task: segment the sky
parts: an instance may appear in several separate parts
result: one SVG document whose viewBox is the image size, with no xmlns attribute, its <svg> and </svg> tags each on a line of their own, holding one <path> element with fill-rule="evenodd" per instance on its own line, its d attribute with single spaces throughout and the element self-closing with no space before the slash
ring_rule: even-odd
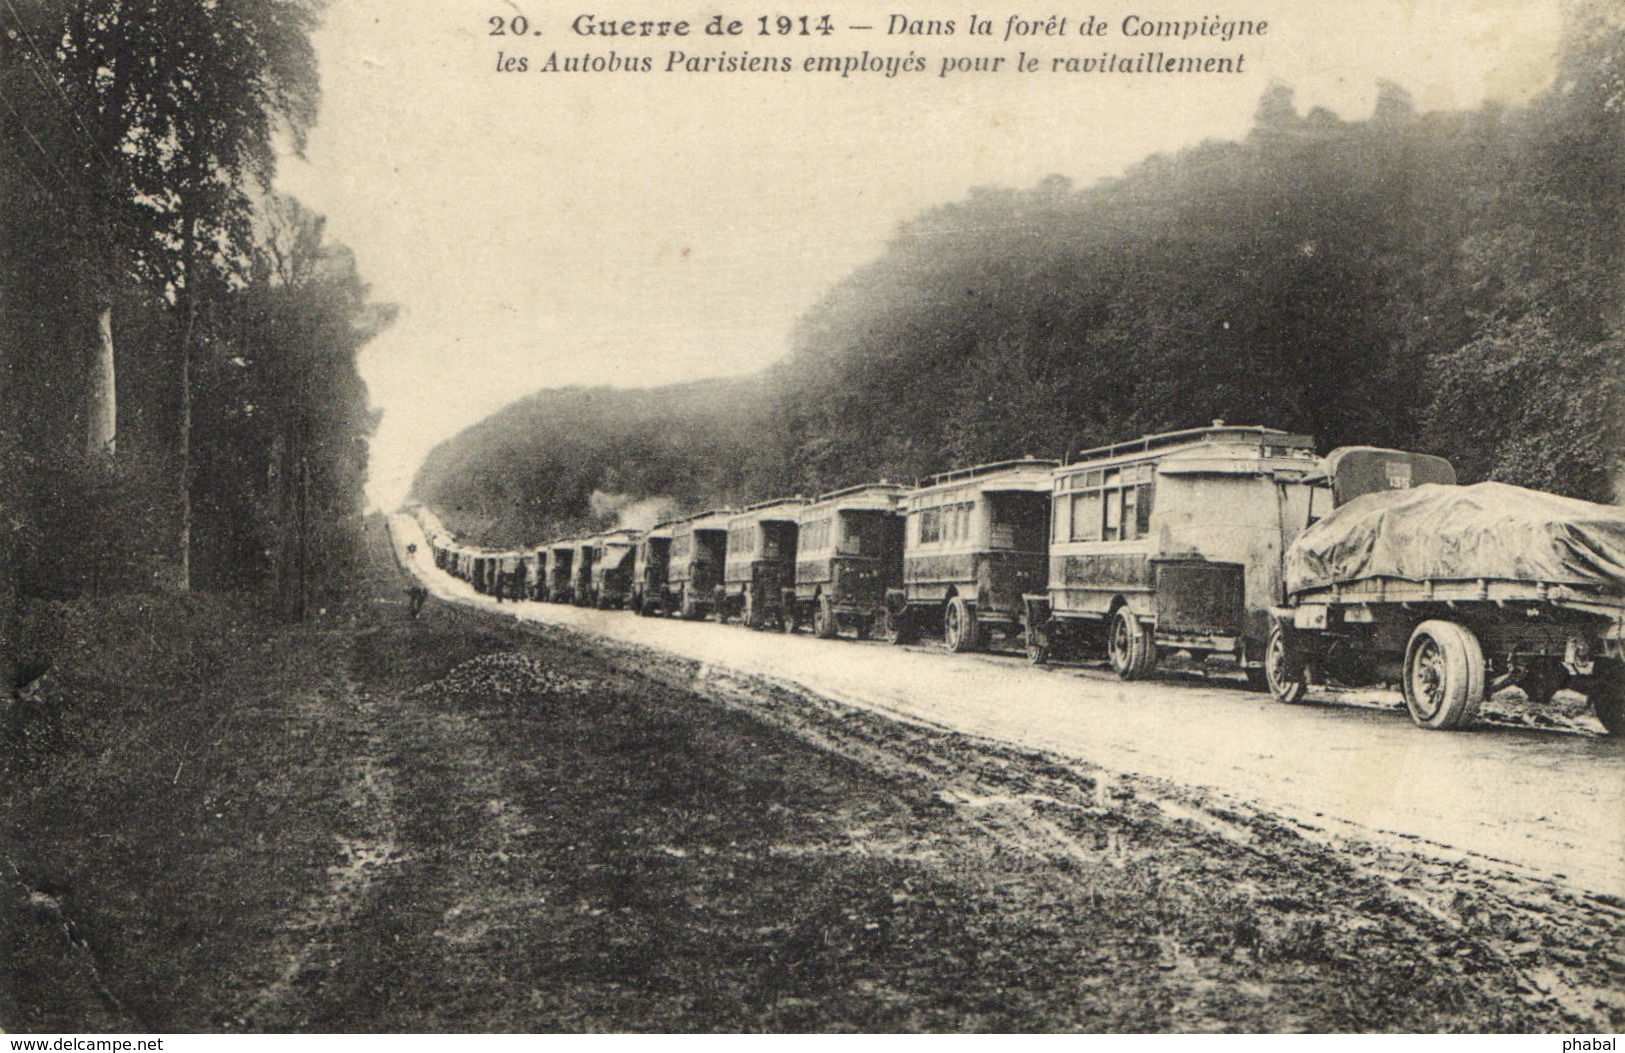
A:
<svg viewBox="0 0 1625 1053">
<path fill-rule="evenodd" d="M 568 8 L 511 0 L 334 0 L 315 39 L 323 82 L 322 112 L 303 156 L 283 158 L 276 185 L 327 216 L 329 237 L 351 246 L 376 299 L 400 305 L 399 321 L 365 350 L 359 366 L 383 421 L 373 441 L 368 497 L 377 507 L 395 508 L 429 448 L 508 403 L 543 387 L 583 384 L 641 386 L 757 371 L 788 352 L 793 324 L 835 282 L 878 255 L 902 222 L 981 186 L 1029 187 L 1057 173 L 1084 187 L 1152 154 L 1245 135 L 1260 95 L 1275 82 L 1291 86 L 1300 112 L 1320 105 L 1349 120 L 1369 116 L 1381 80 L 1404 86 L 1421 110 L 1472 108 L 1488 98 L 1519 103 L 1551 83 L 1559 40 L 1557 0 L 1261 0 L 1237 7 L 1173 0 L 1037 8 L 847 0 L 793 9 L 831 17 L 831 37 L 756 37 L 756 16 L 792 10 L 781 5 L 690 6 L 689 0 L 586 0 Z M 816 56 L 924 56 L 925 71 L 888 78 L 880 74 L 663 72 L 673 50 L 692 56 Z M 1053 58 L 1145 53 L 1246 57 L 1237 75 L 1139 76 L 1050 72 Z M 1123 19 L 1201 20 L 1268 22 L 1264 35 L 1229 40 L 1124 37 Z M 583 13 L 600 20 L 689 19 L 687 39 L 580 37 L 570 26 Z M 542 73 L 546 57 L 609 56 L 650 57 L 655 73 Z M 1066 16 L 1066 36 L 1002 39 L 1009 16 L 1038 19 Z M 887 34 L 893 16 L 955 22 L 953 36 Z M 940 74 L 943 58 L 1005 57 L 998 71 Z M 747 36 L 708 38 L 699 29 L 716 13 L 744 23 Z M 971 14 L 993 21 L 993 37 L 966 36 Z M 1075 33 L 1089 15 L 1110 28 L 1104 38 Z M 1020 51 L 1041 59 L 1036 72 L 1012 69 Z M 527 71 L 498 71 L 499 56 L 526 59 Z"/>
</svg>

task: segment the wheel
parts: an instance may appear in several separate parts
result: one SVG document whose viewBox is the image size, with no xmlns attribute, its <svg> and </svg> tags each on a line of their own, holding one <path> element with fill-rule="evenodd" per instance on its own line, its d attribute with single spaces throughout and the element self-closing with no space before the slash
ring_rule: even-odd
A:
<svg viewBox="0 0 1625 1053">
<path fill-rule="evenodd" d="M 815 636 L 820 639 L 833 639 L 838 636 L 839 626 L 834 609 L 833 601 L 827 596 L 819 596 L 814 614 L 813 628 Z"/>
<path fill-rule="evenodd" d="M 1441 730 L 1454 729 L 1472 723 L 1485 692 L 1485 671 L 1481 646 L 1473 632 L 1456 623 L 1440 619 L 1421 622 L 1413 632 L 1407 648 L 1404 671 L 1404 697 L 1414 722 L 1424 728 Z"/>
<path fill-rule="evenodd" d="M 1122 680 L 1137 680 L 1148 676 L 1155 666 L 1157 656 L 1153 634 L 1150 629 L 1141 624 L 1130 608 L 1124 604 L 1114 616 L 1108 641 L 1108 657 L 1113 668 Z"/>
<path fill-rule="evenodd" d="M 1568 680 L 1567 670 L 1554 662 L 1535 665 L 1525 670 L 1518 684 L 1531 704 L 1541 705 L 1548 703 L 1557 692 L 1567 686 Z"/>
<path fill-rule="evenodd" d="M 1025 627 L 1026 656 L 1030 664 L 1040 666 L 1047 664 L 1051 657 L 1052 646 L 1051 641 L 1051 633 L 1047 627 L 1042 627 L 1029 620 Z"/>
<path fill-rule="evenodd" d="M 977 622 L 974 608 L 956 595 L 949 602 L 943 614 L 944 629 L 943 638 L 949 649 L 957 654 L 979 650 L 982 645 L 981 625 Z"/>
<path fill-rule="evenodd" d="M 753 589 L 746 589 L 743 602 L 742 619 L 747 628 L 759 630 L 765 626 L 765 619 L 762 609 L 762 605 L 757 598 Z"/>
<path fill-rule="evenodd" d="M 917 642 L 918 634 L 912 610 L 905 606 L 901 610 L 894 612 L 887 608 L 883 633 L 886 639 L 894 645 L 908 645 Z"/>
<path fill-rule="evenodd" d="M 1608 733 L 1613 736 L 1625 736 L 1625 663 L 1599 660 L 1595 665 L 1596 672 L 1588 679 L 1586 692 L 1595 714 Z"/>
<path fill-rule="evenodd" d="M 1276 624 L 1271 629 L 1265 651 L 1263 667 L 1259 670 L 1271 695 L 1276 701 L 1286 704 L 1296 704 L 1302 701 L 1307 691 L 1308 683 L 1306 668 L 1291 630 Z M 1248 669 L 1250 683 L 1255 669 Z"/>
</svg>

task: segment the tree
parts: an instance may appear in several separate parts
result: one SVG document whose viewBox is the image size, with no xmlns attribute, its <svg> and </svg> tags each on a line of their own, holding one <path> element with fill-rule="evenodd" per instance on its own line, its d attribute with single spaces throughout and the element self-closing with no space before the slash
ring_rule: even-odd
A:
<svg viewBox="0 0 1625 1053">
<path fill-rule="evenodd" d="M 194 374 L 213 312 L 252 255 L 254 198 L 269 188 L 279 133 L 298 151 L 317 111 L 318 81 L 309 35 L 317 16 L 316 5 L 298 0 L 214 0 L 208 3 L 171 3 L 164 0 L 87 0 L 66 13 L 56 33 L 63 93 L 95 107 L 96 149 L 105 158 L 106 199 L 123 258 L 117 269 L 162 291 L 178 315 L 175 355 L 179 365 L 176 486 L 179 508 L 179 585 L 189 588 L 192 522 Z"/>
</svg>

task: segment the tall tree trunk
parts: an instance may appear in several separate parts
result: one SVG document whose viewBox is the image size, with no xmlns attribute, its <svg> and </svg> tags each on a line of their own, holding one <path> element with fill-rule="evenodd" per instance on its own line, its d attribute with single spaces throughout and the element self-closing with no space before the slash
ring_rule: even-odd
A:
<svg viewBox="0 0 1625 1053">
<path fill-rule="evenodd" d="M 273 460 L 275 466 L 276 520 L 275 577 L 279 612 L 284 619 L 295 620 L 298 615 L 298 497 L 300 450 L 297 418 L 290 415 L 283 423 L 282 432 L 276 439 Z"/>
<path fill-rule="evenodd" d="M 19 603 L 17 546 L 14 531 L 4 527 L 0 532 L 0 702 L 9 697 L 14 685 L 21 645 L 19 634 Z"/>
<path fill-rule="evenodd" d="M 96 344 L 90 372 L 89 404 L 87 417 L 86 452 L 93 457 L 100 455 L 113 456 L 116 452 L 116 424 L 117 418 L 116 375 L 111 307 L 104 307 L 98 315 Z"/>
<path fill-rule="evenodd" d="M 193 512 L 192 505 L 193 464 L 192 443 L 193 394 L 191 384 L 192 360 L 198 309 L 197 270 L 199 222 L 189 209 L 184 209 L 181 282 L 177 286 L 178 303 L 182 318 L 179 339 L 179 415 L 177 450 L 178 461 L 179 543 L 177 584 L 180 592 L 190 591 Z"/>
</svg>

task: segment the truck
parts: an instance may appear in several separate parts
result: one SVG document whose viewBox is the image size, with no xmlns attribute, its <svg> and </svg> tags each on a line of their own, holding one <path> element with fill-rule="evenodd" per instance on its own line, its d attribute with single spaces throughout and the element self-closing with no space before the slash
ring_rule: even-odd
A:
<svg viewBox="0 0 1625 1053">
<path fill-rule="evenodd" d="M 673 522 L 662 522 L 640 535 L 635 545 L 629 600 L 630 608 L 643 617 L 665 612 L 669 613 L 672 609 L 667 588 L 672 539 Z"/>
<path fill-rule="evenodd" d="M 547 577 L 546 600 L 553 603 L 570 603 L 574 594 L 573 571 L 577 542 L 573 540 L 560 540 L 552 543 L 547 550 Z"/>
<path fill-rule="evenodd" d="M 604 532 L 593 537 L 592 546 L 589 605 L 597 609 L 619 609 L 628 603 L 633 569 L 633 551 L 638 535 L 637 531 L 623 528 Z"/>
<path fill-rule="evenodd" d="M 673 609 L 684 619 L 696 620 L 706 618 L 717 601 L 717 593 L 721 585 L 727 545 L 728 525 L 736 513 L 734 509 L 714 509 L 679 520 L 671 525 L 672 537 L 666 584 L 668 610 Z"/>
<path fill-rule="evenodd" d="M 1084 451 L 1052 473 L 1053 514 L 1049 541 L 1047 589 L 1024 597 L 1027 655 L 1034 664 L 1105 654 L 1118 677 L 1131 681 L 1151 675 L 1163 656 L 1184 650 L 1197 662 L 1217 655 L 1233 661 L 1255 687 L 1264 687 L 1263 664 L 1272 607 L 1281 600 L 1281 560 L 1286 547 L 1307 523 L 1311 476 L 1320 466 L 1311 437 L 1260 426 L 1228 426 L 1220 419 L 1208 427 L 1156 434 Z"/>
<path fill-rule="evenodd" d="M 766 501 L 747 507 L 728 522 L 723 578 L 714 604 L 719 621 L 738 616 L 749 628 L 760 629 L 771 623 L 783 631 L 788 625 L 784 590 L 793 587 L 797 556 L 797 516 L 806 499 L 796 497 Z"/>
<path fill-rule="evenodd" d="M 577 538 L 573 543 L 574 549 L 572 558 L 570 602 L 577 606 L 592 606 L 592 581 L 594 560 L 597 552 L 595 538 Z"/>
<path fill-rule="evenodd" d="M 794 581 L 784 604 L 792 630 L 810 622 L 815 636 L 826 639 L 836 638 L 843 628 L 851 628 L 860 640 L 887 626 L 886 595 L 903 588 L 903 553 L 906 518 L 899 507 L 906 488 L 897 484 L 882 482 L 849 487 L 821 495 L 800 510 Z"/>
<path fill-rule="evenodd" d="M 906 494 L 902 502 L 906 516 L 902 587 L 887 591 L 887 635 L 896 643 L 912 642 L 923 632 L 939 631 L 950 651 L 967 652 L 983 649 L 993 634 L 1012 639 L 1022 633 L 1024 613 L 1023 596 L 1041 590 L 1046 582 L 1052 474 L 1059 461 L 1027 458 L 986 464 L 936 475 Z"/>
<path fill-rule="evenodd" d="M 1350 686 L 1398 680 L 1411 719 L 1422 728 L 1444 730 L 1469 726 L 1487 694 L 1515 685 L 1537 706 L 1567 686 L 1586 695 L 1599 721 L 1611 735 L 1625 734 L 1625 510 L 1495 482 L 1458 486 L 1446 461 L 1417 454 L 1363 447 L 1332 451 L 1315 481 L 1324 513 L 1302 532 L 1285 553 L 1283 602 L 1274 608 L 1265 664 L 1267 684 L 1277 701 L 1296 704 L 1322 683 Z"/>
</svg>

